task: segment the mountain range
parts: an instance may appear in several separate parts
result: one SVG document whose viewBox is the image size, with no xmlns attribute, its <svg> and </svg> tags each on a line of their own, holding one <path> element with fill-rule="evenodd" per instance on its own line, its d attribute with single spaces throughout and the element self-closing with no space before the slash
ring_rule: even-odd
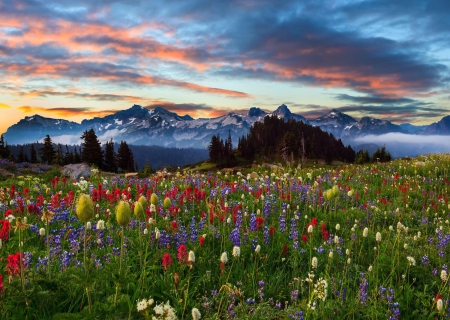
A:
<svg viewBox="0 0 450 320">
<path fill-rule="evenodd" d="M 7 129 L 3 136 L 8 144 L 20 144 L 36 142 L 42 140 L 48 133 L 54 142 L 67 143 L 79 143 L 81 134 L 86 130 L 94 129 L 100 141 L 104 142 L 112 138 L 116 142 L 123 140 L 130 144 L 139 145 L 152 145 L 183 148 L 192 147 L 207 147 L 211 140 L 212 135 L 219 135 L 224 140 L 230 133 L 234 143 L 237 144 L 238 139 L 249 132 L 251 125 L 257 121 L 261 121 L 267 116 L 274 115 L 287 121 L 291 119 L 304 122 L 331 133 L 345 142 L 354 145 L 354 141 L 366 136 L 394 133 L 405 134 L 436 135 L 450 135 L 450 116 L 443 117 L 439 122 L 424 126 L 415 126 L 407 123 L 398 125 L 385 120 L 368 117 L 364 117 L 358 120 L 346 114 L 334 109 L 315 119 L 308 119 L 298 114 L 292 113 L 284 103 L 271 113 L 255 107 L 250 108 L 248 112 L 243 114 L 233 112 L 214 118 L 204 118 L 194 119 L 188 115 L 181 116 L 160 107 L 150 110 L 138 105 L 134 105 L 130 108 L 107 116 L 83 120 L 81 124 L 62 119 L 51 119 L 39 115 L 27 116 Z"/>
</svg>

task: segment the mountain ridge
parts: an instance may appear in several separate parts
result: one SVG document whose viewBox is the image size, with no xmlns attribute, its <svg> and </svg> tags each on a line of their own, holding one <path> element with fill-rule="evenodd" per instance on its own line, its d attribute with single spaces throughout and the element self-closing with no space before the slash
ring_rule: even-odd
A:
<svg viewBox="0 0 450 320">
<path fill-rule="evenodd" d="M 236 142 L 249 132 L 249 128 L 257 121 L 261 121 L 267 116 L 276 116 L 287 121 L 292 120 L 299 121 L 316 126 L 338 138 L 349 140 L 366 135 L 378 135 L 388 133 L 409 133 L 413 130 L 419 130 L 426 134 L 436 134 L 442 130 L 450 135 L 450 116 L 445 117 L 440 121 L 425 128 L 411 125 L 407 126 L 394 124 L 390 121 L 368 117 L 363 117 L 358 120 L 333 108 L 323 115 L 313 119 L 308 119 L 291 111 L 284 103 L 271 113 L 254 106 L 242 114 L 233 112 L 214 118 L 202 118 L 194 119 L 188 114 L 181 116 L 162 107 L 158 106 L 151 110 L 136 104 L 131 107 L 103 117 L 96 117 L 89 119 L 84 119 L 80 124 L 63 119 L 46 118 L 37 114 L 33 116 L 27 116 L 8 128 L 4 135 L 5 140 L 10 144 L 28 143 L 43 139 L 47 133 L 53 138 L 70 137 L 77 140 L 85 130 L 94 129 L 100 140 L 105 141 L 112 138 L 116 141 L 124 140 L 131 144 L 156 145 L 167 147 L 207 147 L 213 135 L 219 135 L 225 139 L 229 133 Z M 32 136 L 34 141 L 30 141 Z"/>
</svg>

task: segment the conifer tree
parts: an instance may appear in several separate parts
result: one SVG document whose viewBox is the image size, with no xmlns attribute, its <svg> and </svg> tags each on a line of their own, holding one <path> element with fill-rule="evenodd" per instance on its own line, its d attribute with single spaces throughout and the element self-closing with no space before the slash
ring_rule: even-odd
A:
<svg viewBox="0 0 450 320">
<path fill-rule="evenodd" d="M 82 146 L 81 157 L 82 161 L 87 163 L 96 165 L 99 168 L 103 168 L 103 152 L 99 141 L 92 127 L 89 131 L 86 130 L 81 137 L 82 140 L 84 140 L 81 145 Z"/>
<path fill-rule="evenodd" d="M 10 152 L 9 148 L 7 144 L 4 140 L 3 133 L 0 137 L 0 158 L 5 158 L 5 159 L 9 158 L 10 154 Z"/>
<path fill-rule="evenodd" d="M 122 171 L 126 171 L 131 172 L 135 170 L 134 165 L 134 158 L 133 154 L 131 150 L 125 141 L 121 141 L 118 151 L 117 156 L 117 165 Z"/>
<path fill-rule="evenodd" d="M 20 150 L 17 158 L 17 162 L 20 163 L 24 162 L 24 149 L 22 144 L 20 147 Z"/>
<path fill-rule="evenodd" d="M 80 163 L 81 162 L 81 158 L 80 155 L 77 150 L 77 148 L 75 145 L 74 156 L 74 161 L 72 162 L 76 163 Z"/>
<path fill-rule="evenodd" d="M 49 135 L 46 135 L 46 138 L 44 138 L 44 146 L 39 149 L 39 153 L 42 163 L 49 164 L 51 164 L 55 155 L 55 151 L 53 147 L 52 141 Z"/>
<path fill-rule="evenodd" d="M 36 163 L 38 162 L 37 155 L 34 145 L 35 144 L 31 144 L 30 153 L 30 162 L 32 163 Z"/>
<path fill-rule="evenodd" d="M 58 165 L 62 165 L 63 164 L 63 160 L 62 147 L 59 143 L 55 154 L 54 163 Z"/>
<path fill-rule="evenodd" d="M 113 172 L 117 172 L 117 165 L 116 154 L 114 148 L 114 143 L 112 137 L 111 140 L 107 142 L 106 142 L 105 146 L 104 161 L 104 168 L 106 171 Z"/>
</svg>

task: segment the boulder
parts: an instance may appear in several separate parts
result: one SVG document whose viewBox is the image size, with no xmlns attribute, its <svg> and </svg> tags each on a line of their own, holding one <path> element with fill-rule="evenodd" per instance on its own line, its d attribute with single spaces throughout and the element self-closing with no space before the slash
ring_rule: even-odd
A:
<svg viewBox="0 0 450 320">
<path fill-rule="evenodd" d="M 85 178 L 90 176 L 91 174 L 91 169 L 89 165 L 85 163 L 80 163 L 78 164 L 69 164 L 63 167 L 62 170 L 62 175 L 70 177 L 70 178 L 75 180 L 79 180 L 80 176 Z"/>
<path fill-rule="evenodd" d="M 1 177 L 6 179 L 14 176 L 13 174 L 6 170 L 2 168 L 0 168 L 0 177 Z"/>
<path fill-rule="evenodd" d="M 138 173 L 137 172 L 133 172 L 131 173 L 127 173 L 125 174 L 125 178 L 134 178 L 138 177 Z"/>
</svg>

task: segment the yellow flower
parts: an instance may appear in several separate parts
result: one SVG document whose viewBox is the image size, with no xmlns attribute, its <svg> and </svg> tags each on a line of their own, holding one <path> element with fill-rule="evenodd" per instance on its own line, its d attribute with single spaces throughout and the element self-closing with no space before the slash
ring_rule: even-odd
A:
<svg viewBox="0 0 450 320">
<path fill-rule="evenodd" d="M 76 208 L 76 213 L 79 219 L 80 220 L 85 223 L 89 221 L 94 215 L 94 206 L 92 201 L 89 195 L 85 194 L 81 194 L 78 200 Z"/>
<path fill-rule="evenodd" d="M 124 201 L 120 201 L 116 208 L 116 219 L 117 221 L 120 226 L 124 226 L 128 225 L 129 222 L 131 217 L 131 209 L 128 203 Z"/>
<path fill-rule="evenodd" d="M 41 218 L 41 221 L 49 223 L 52 220 L 55 213 L 51 211 L 47 210 L 48 209 L 44 207 L 43 212 L 43 214 Z"/>
<path fill-rule="evenodd" d="M 23 231 L 29 226 L 29 225 L 24 222 L 21 217 L 17 217 L 16 221 L 16 225 L 14 227 L 16 233 L 17 229 L 19 229 Z"/>
</svg>

